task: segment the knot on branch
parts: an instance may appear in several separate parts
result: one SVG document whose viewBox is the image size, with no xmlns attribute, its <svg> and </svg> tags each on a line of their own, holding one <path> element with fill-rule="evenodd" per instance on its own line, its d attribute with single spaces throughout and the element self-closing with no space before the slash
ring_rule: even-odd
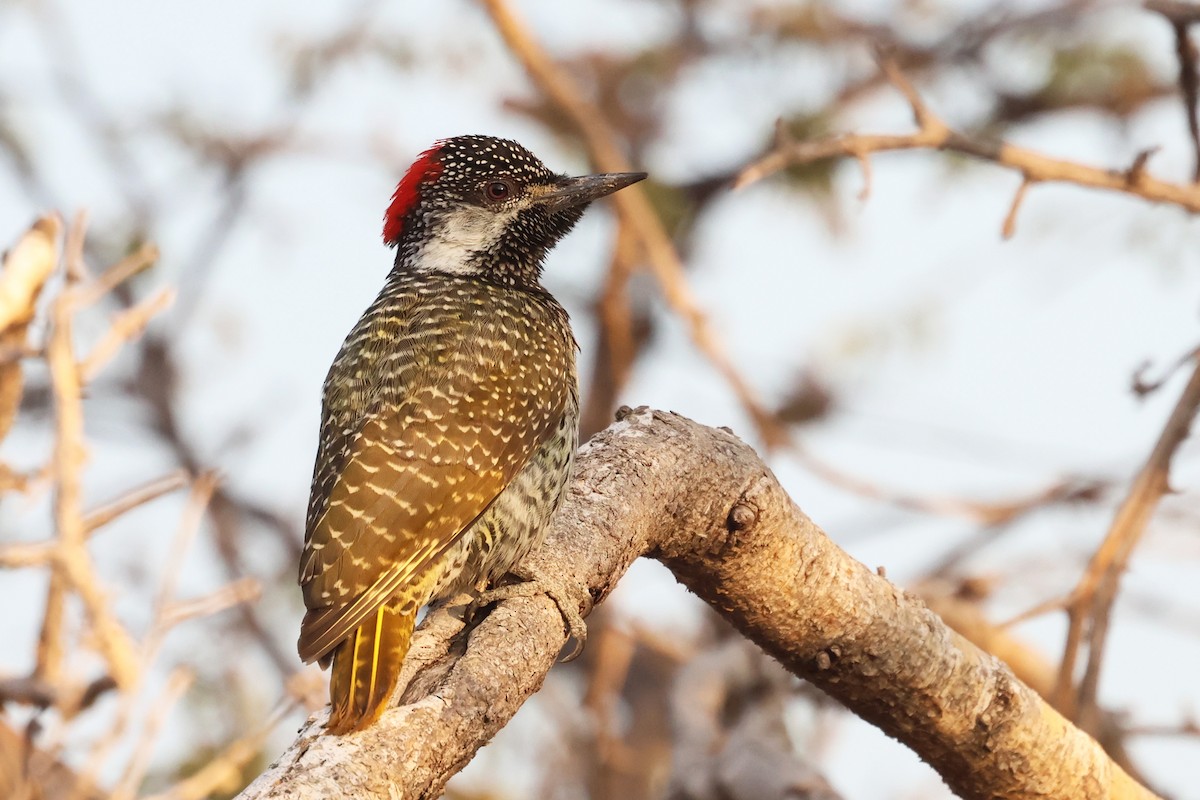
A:
<svg viewBox="0 0 1200 800">
<path fill-rule="evenodd" d="M 627 405 L 621 405 L 615 412 L 614 417 L 616 421 L 623 421 L 632 415 L 646 412 L 649 408 L 646 406 L 641 406 L 634 408 Z"/>
<path fill-rule="evenodd" d="M 818 652 L 814 658 L 814 666 L 817 671 L 825 671 L 831 669 L 836 662 L 842 657 L 841 649 L 838 645 L 833 645 Z"/>
<path fill-rule="evenodd" d="M 757 523 L 759 514 L 757 508 L 748 504 L 743 500 L 739 500 L 731 509 L 727 517 L 726 526 L 730 532 L 744 532 L 749 530 Z"/>
<path fill-rule="evenodd" d="M 1005 674 L 998 672 L 993 677 L 991 684 L 992 691 L 985 695 L 986 705 L 982 711 L 976 715 L 975 721 L 977 730 L 984 731 L 990 731 L 1007 720 L 1011 719 L 1013 708 L 1020 704 L 1019 690 Z"/>
</svg>

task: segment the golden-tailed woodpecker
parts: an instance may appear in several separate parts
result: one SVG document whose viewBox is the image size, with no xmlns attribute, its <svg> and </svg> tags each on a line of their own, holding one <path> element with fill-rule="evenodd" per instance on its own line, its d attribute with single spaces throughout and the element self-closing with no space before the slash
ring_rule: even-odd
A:
<svg viewBox="0 0 1200 800">
<path fill-rule="evenodd" d="M 517 142 L 485 136 L 461 136 L 440 141 L 417 158 L 398 185 L 385 216 L 383 238 L 397 253 L 384 287 L 345 340 L 325 380 L 320 435 L 298 577 L 307 609 L 297 646 L 301 660 L 331 666 L 329 732 L 361 730 L 379 718 L 396 685 L 419 609 L 430 601 L 468 591 L 500 578 L 539 543 L 564 494 L 577 444 L 578 396 L 574 339 L 566 312 L 540 282 L 546 253 L 576 224 L 589 202 L 645 178 L 645 173 L 617 173 L 572 177 L 556 174 Z"/>
</svg>

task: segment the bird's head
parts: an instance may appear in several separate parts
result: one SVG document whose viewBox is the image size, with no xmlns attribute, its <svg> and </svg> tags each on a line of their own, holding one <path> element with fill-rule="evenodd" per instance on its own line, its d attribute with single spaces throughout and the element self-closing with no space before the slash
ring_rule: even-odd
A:
<svg viewBox="0 0 1200 800">
<path fill-rule="evenodd" d="M 570 177 L 552 172 L 532 153 L 512 140 L 472 135 L 441 140 L 417 158 L 397 187 L 385 216 L 383 237 L 386 244 L 397 247 L 396 269 L 476 276 L 501 284 L 536 285 L 546 253 L 573 227 L 591 201 L 646 178 L 646 173 L 615 173 Z"/>
</svg>

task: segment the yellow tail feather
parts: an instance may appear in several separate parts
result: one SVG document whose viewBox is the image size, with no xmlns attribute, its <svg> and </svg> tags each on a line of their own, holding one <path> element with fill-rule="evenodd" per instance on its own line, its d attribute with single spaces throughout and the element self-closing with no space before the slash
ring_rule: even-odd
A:
<svg viewBox="0 0 1200 800">
<path fill-rule="evenodd" d="M 385 709 L 398 680 L 401 666 L 410 644 L 416 618 L 416 609 L 405 614 L 401 609 L 413 605 L 402 601 L 382 607 L 333 650 L 330 686 L 331 712 L 326 728 L 329 733 L 341 734 L 364 729 L 376 721 Z"/>
</svg>

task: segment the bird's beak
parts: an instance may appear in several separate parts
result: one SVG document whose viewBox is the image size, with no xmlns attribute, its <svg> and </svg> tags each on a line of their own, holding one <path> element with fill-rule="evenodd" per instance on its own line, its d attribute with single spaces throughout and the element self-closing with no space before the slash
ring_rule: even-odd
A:
<svg viewBox="0 0 1200 800">
<path fill-rule="evenodd" d="M 610 173 L 563 178 L 550 185 L 535 201 L 549 212 L 554 213 L 586 204 L 646 178 L 648 173 L 638 172 L 634 173 Z"/>
</svg>

